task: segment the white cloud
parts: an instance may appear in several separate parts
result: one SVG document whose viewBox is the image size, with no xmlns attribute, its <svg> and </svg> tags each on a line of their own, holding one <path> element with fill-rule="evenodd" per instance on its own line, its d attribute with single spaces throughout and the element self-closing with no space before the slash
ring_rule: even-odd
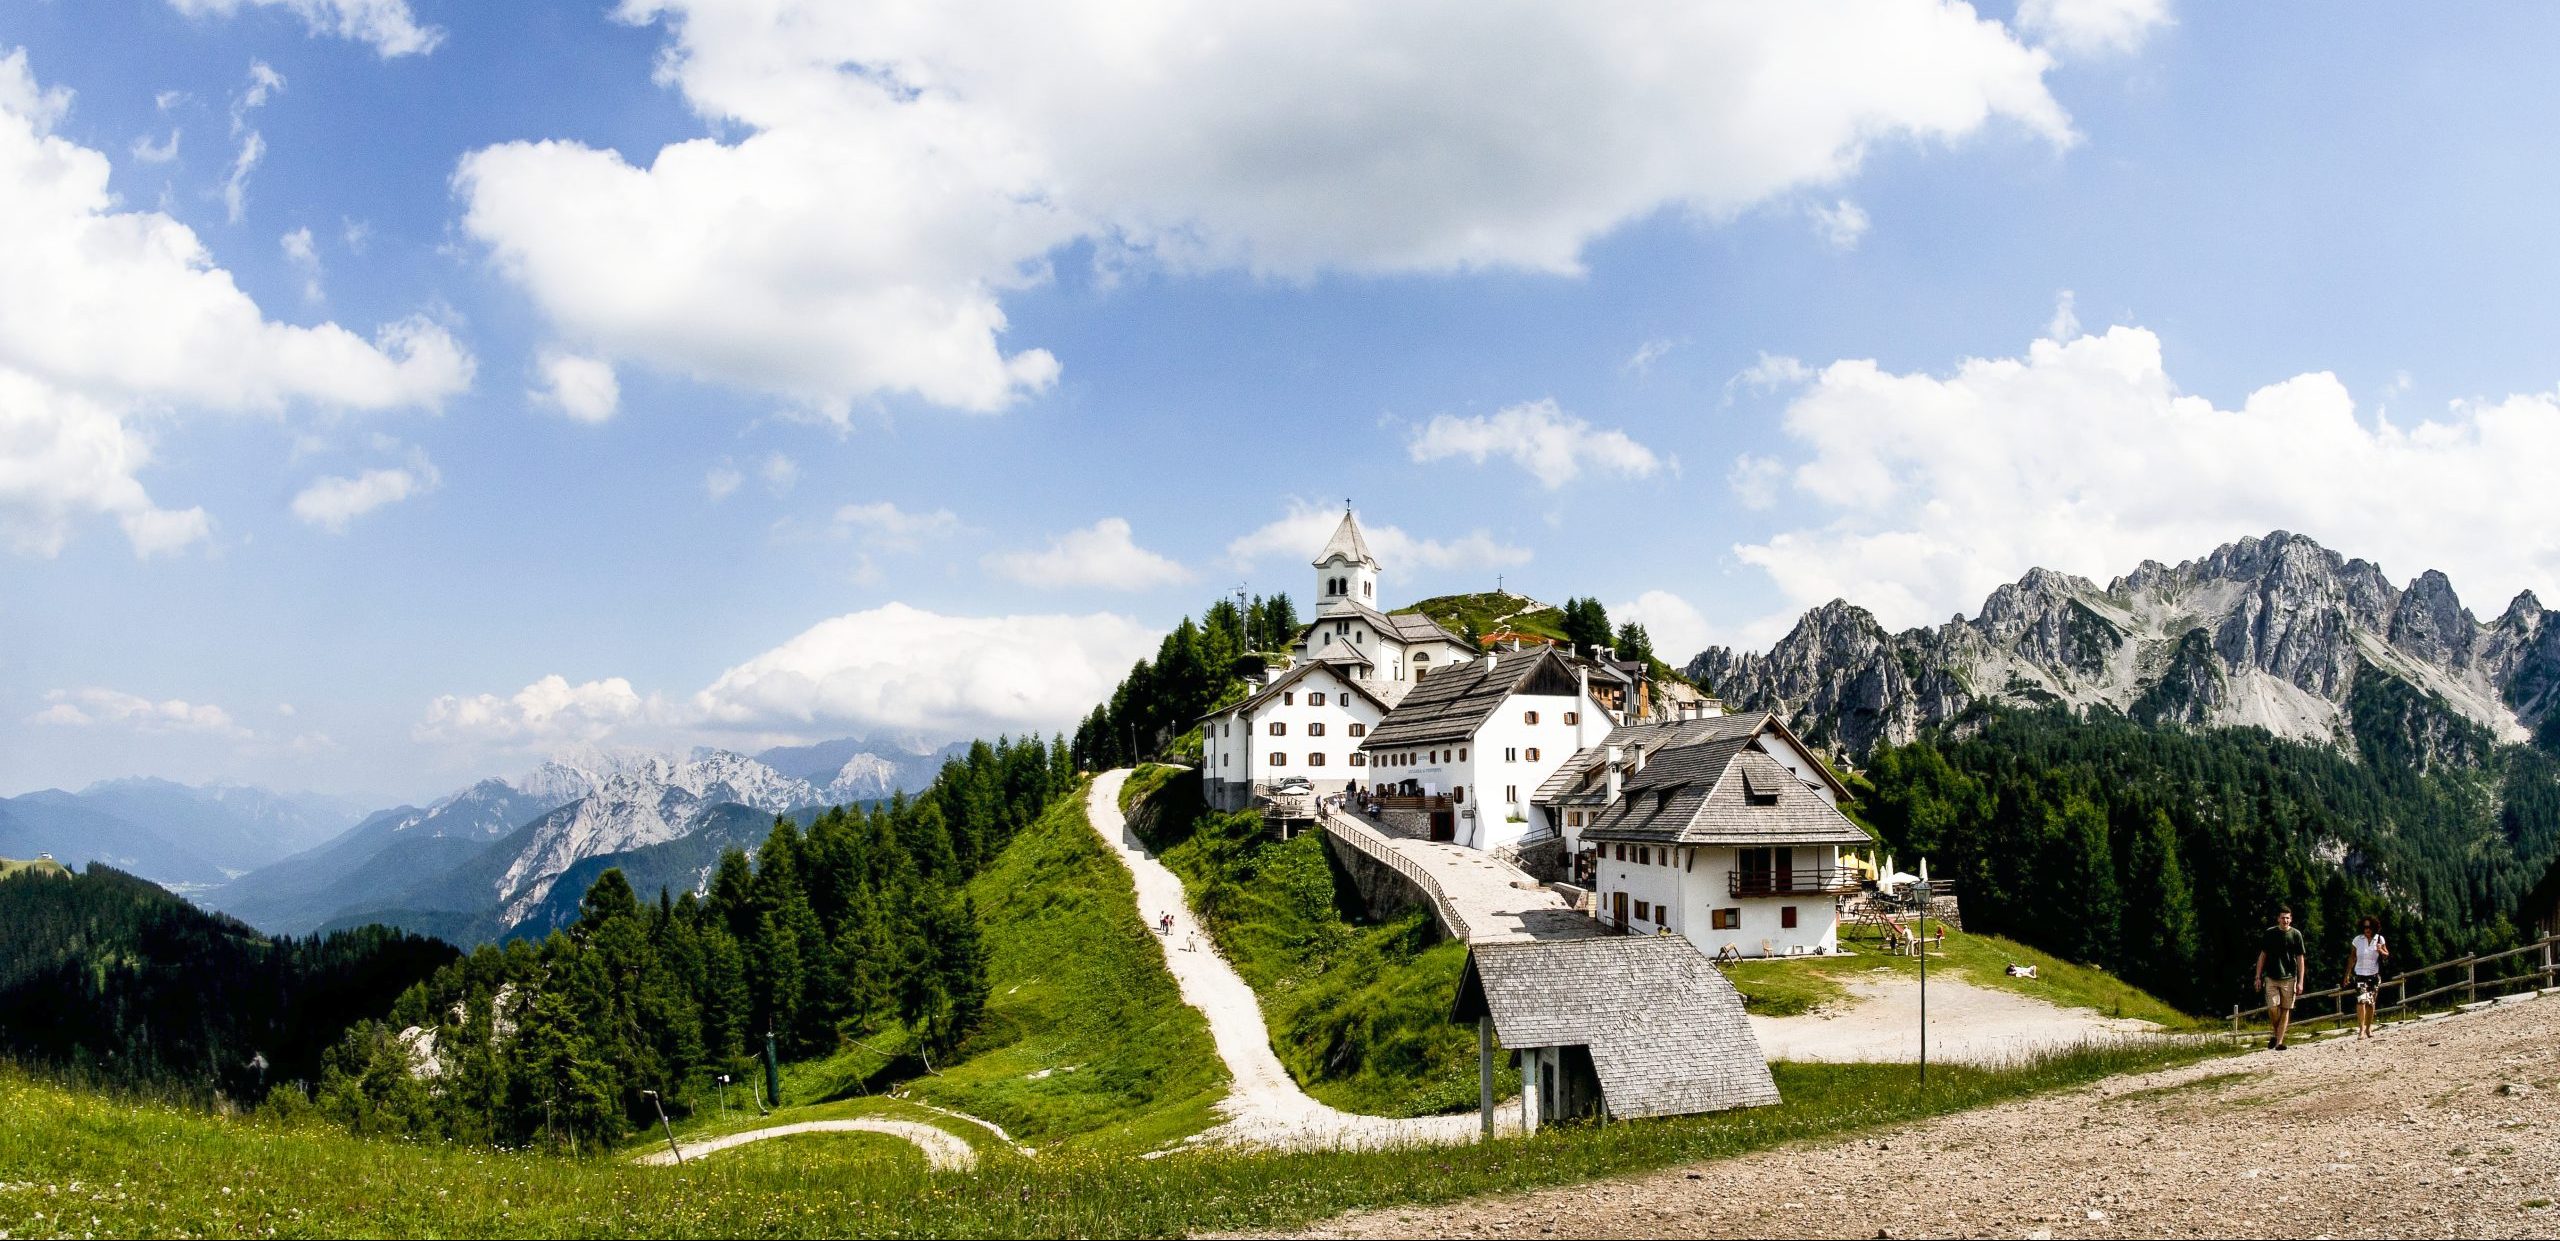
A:
<svg viewBox="0 0 2560 1241">
<path fill-rule="evenodd" d="M 1738 392 L 1747 389 L 1755 393 L 1764 394 L 1781 388 L 1801 385 L 1812 378 L 1813 371 L 1799 360 L 1791 356 L 1762 353 L 1754 364 L 1733 376 L 1725 383 L 1722 404 L 1730 406 Z"/>
<path fill-rule="evenodd" d="M 716 502 L 724 500 L 741 486 L 744 480 L 743 473 L 726 461 L 707 471 L 705 479 L 705 490 L 710 499 Z"/>
<path fill-rule="evenodd" d="M 130 155 L 136 162 L 146 164 L 163 164 L 174 160 L 179 152 L 182 129 L 173 126 L 166 139 L 155 143 L 148 134 L 136 138 L 129 149 Z"/>
<path fill-rule="evenodd" d="M 801 732 L 908 733 L 949 737 L 1067 729 L 1106 696 L 1136 660 L 1150 656 L 1161 634 L 1113 613 L 981 617 L 942 615 L 894 603 L 824 621 L 771 650 L 729 669 L 693 699 L 694 715 L 706 724 L 733 728 Z"/>
<path fill-rule="evenodd" d="M 1775 506 L 1778 488 L 1784 479 L 1787 467 L 1777 458 L 1746 453 L 1738 456 L 1727 476 L 1728 485 L 1743 506 L 1752 510 L 1766 510 Z"/>
<path fill-rule="evenodd" d="M 777 451 L 769 454 L 759 469 L 759 473 L 772 493 L 778 497 L 787 494 L 796 484 L 801 472 L 797 463 L 787 455 Z"/>
<path fill-rule="evenodd" d="M 886 500 L 867 504 L 840 507 L 833 518 L 837 526 L 848 531 L 858 531 L 865 546 L 882 551 L 914 551 L 925 539 L 945 536 L 959 528 L 959 520 L 948 508 L 925 512 L 909 512 Z"/>
<path fill-rule="evenodd" d="M 210 535 L 210 520 L 200 507 L 171 511 L 155 505 L 136 476 L 152 456 L 148 439 L 127 426 L 114 408 L 53 386 L 0 364 L 0 540 L 21 554 L 49 557 L 59 553 L 78 518 L 109 515 L 119 520 L 137 556 L 173 552 Z"/>
<path fill-rule="evenodd" d="M 1529 549 L 1499 542 L 1482 529 L 1448 541 L 1414 537 L 1398 527 L 1363 523 L 1361 528 L 1373 552 L 1390 571 L 1416 567 L 1434 570 L 1504 568 L 1527 563 L 1533 555 Z M 1304 565 L 1322 549 L 1341 519 L 1341 510 L 1291 500 L 1287 515 L 1228 543 L 1228 559 L 1241 571 L 1267 559 Z"/>
<path fill-rule="evenodd" d="M 2057 294 L 2055 310 L 2045 329 L 2045 338 L 2053 340 L 2070 340 L 2081 335 L 2081 325 L 2076 312 L 2076 295 L 2071 289 L 2063 289 Z"/>
<path fill-rule="evenodd" d="M 619 386 L 612 366 L 604 360 L 548 349 L 536 359 L 543 386 L 530 394 L 535 401 L 556 407 L 575 420 L 599 424 L 611 418 L 618 408 Z"/>
<path fill-rule="evenodd" d="M 1564 413 L 1552 398 L 1512 405 L 1486 417 L 1436 416 L 1408 444 L 1411 460 L 1425 464 L 1460 456 L 1481 465 L 1490 457 L 1506 457 L 1534 476 L 1545 489 L 1558 490 L 1578 478 L 1584 469 L 1647 478 L 1663 467 L 1660 457 L 1619 430 L 1598 430 L 1582 418 Z"/>
<path fill-rule="evenodd" d="M 114 727 L 144 734 L 194 733 L 243 738 L 252 735 L 219 706 L 174 699 L 155 701 L 136 695 L 99 686 L 72 690 L 51 690 L 44 696 L 48 707 L 30 717 L 30 722 L 69 727 Z"/>
<path fill-rule="evenodd" d="M 2255 390 L 2233 411 L 2178 390 L 2153 332 L 2121 325 L 2095 336 L 2035 341 L 2021 358 L 1963 360 L 1948 376 L 1889 373 L 1871 361 L 1835 361 L 1784 413 L 1784 431 L 1804 449 L 1789 474 L 1795 502 L 1810 522 L 1736 551 L 1763 569 L 1796 606 L 1843 596 L 1869 607 L 1890 627 L 1934 622 L 1977 607 L 1992 588 L 2037 565 L 2105 580 L 2148 558 L 2181 561 L 2245 535 L 2287 528 L 2404 577 L 2442 568 L 2482 611 L 2496 611 L 2517 589 L 2560 590 L 2560 526 L 2550 521 L 2549 498 L 2560 486 L 2560 393 L 2453 403 L 2443 418 L 2404 428 L 2381 416 L 2363 420 L 2345 386 L 2325 371 L 2298 375 Z"/>
<path fill-rule="evenodd" d="M 306 301 L 317 302 L 324 299 L 322 280 L 324 273 L 322 263 L 318 255 L 312 234 L 308 227 L 302 227 L 281 236 L 280 243 L 289 264 L 302 274 L 304 281 L 303 295 Z"/>
<path fill-rule="evenodd" d="M 1621 365 L 1621 372 L 1641 375 L 1649 373 L 1652 364 L 1670 352 L 1676 346 L 1672 340 L 1658 338 L 1643 342 Z"/>
<path fill-rule="evenodd" d="M 440 483 L 440 475 L 423 454 L 413 454 L 411 462 L 403 467 L 369 469 L 354 477 L 324 476 L 307 485 L 291 502 L 292 513 L 301 521 L 341 535 L 352 520 L 381 507 L 433 490 Z"/>
<path fill-rule="evenodd" d="M 1844 198 L 1829 206 L 1814 204 L 1809 209 L 1815 223 L 1817 233 L 1825 243 L 1834 249 L 1844 251 L 1855 249 L 1871 225 L 1866 212 L 1854 202 Z"/>
<path fill-rule="evenodd" d="M 406 0 L 169 0 L 174 10 L 191 17 L 229 17 L 245 6 L 283 8 L 301 18 L 312 35 L 329 35 L 370 44 L 382 58 L 431 52 L 443 39 L 443 30 L 418 24 Z"/>
<path fill-rule="evenodd" d="M 1712 642 L 1712 630 L 1697 608 L 1678 595 L 1663 590 L 1649 590 L 1632 600 L 1609 607 L 1609 617 L 1621 624 L 1632 622 L 1644 628 L 1658 658 L 1678 669 Z"/>
<path fill-rule="evenodd" d="M 249 71 L 249 84 L 233 101 L 230 112 L 231 131 L 240 141 L 223 193 L 229 223 L 238 224 L 244 219 L 248 180 L 263 158 L 266 148 L 262 134 L 247 125 L 248 114 L 265 105 L 271 96 L 284 90 L 286 80 L 270 66 L 261 61 L 253 61 Z"/>
<path fill-rule="evenodd" d="M 1099 588 L 1134 591 L 1152 589 L 1190 580 L 1194 575 L 1175 561 L 1134 544 L 1130 522 L 1120 517 L 1100 519 L 1094 526 L 1057 536 L 1046 549 L 992 554 L 983 559 L 987 570 L 1019 584 L 1043 588 Z"/>
<path fill-rule="evenodd" d="M 835 416 L 884 393 L 970 410 L 998 410 L 1052 385 L 1059 363 L 1036 347 L 1007 351 L 1004 295 L 1042 278 L 1053 251 L 1089 240 L 1106 266 L 1148 262 L 1178 271 L 1241 269 L 1268 276 L 1506 268 L 1574 274 L 1591 240 L 1669 206 L 1713 222 L 1766 202 L 1848 180 L 1880 143 L 1954 143 L 2001 122 L 2060 147 L 2074 135 L 2043 80 L 2050 58 L 1953 0 L 1867 0 L 1847 6 L 1648 4 L 1507 9 L 1442 2 L 1319 9 L 1267 1 L 1192 8 L 1100 3 L 905 6 L 796 0 L 625 0 L 617 15 L 670 31 L 659 74 L 724 135 L 665 146 L 645 166 L 573 141 L 514 142 L 469 153 L 456 169 L 466 228 L 564 333 L 612 358 L 783 395 Z"/>
<path fill-rule="evenodd" d="M 669 709 L 653 696 L 643 699 L 625 678 L 615 677 L 575 684 L 553 673 L 504 698 L 487 693 L 469 696 L 445 695 L 433 699 L 413 734 L 422 741 L 508 747 L 600 742 L 622 729 L 666 718 Z"/>
<path fill-rule="evenodd" d="M 2021 0 L 2016 13 L 2017 27 L 2061 54 L 2128 53 L 2137 50 L 2153 31 L 2172 22 L 2169 0 Z"/>
</svg>

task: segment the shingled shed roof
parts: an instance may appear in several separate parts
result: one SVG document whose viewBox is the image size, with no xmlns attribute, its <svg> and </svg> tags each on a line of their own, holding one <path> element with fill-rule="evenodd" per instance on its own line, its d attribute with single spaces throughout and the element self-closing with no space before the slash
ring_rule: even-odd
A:
<svg viewBox="0 0 2560 1241">
<path fill-rule="evenodd" d="M 1573 695 L 1580 689 L 1568 659 L 1550 648 L 1534 653 L 1496 653 L 1464 663 L 1436 669 L 1414 686 L 1370 734 L 1362 748 L 1372 750 L 1460 741 L 1472 735 L 1483 721 L 1513 693 Z"/>
<path fill-rule="evenodd" d="M 1628 936 L 1546 941 L 1486 942 L 1471 945 L 1452 1017 L 1463 1024 L 1490 1015 L 1500 1042 L 1508 1049 L 1581 1046 L 1589 1049 L 1610 1116 L 1622 1118 L 1696 1113 L 1779 1103 L 1780 1099 L 1737 991 L 1684 936 Z"/>
</svg>

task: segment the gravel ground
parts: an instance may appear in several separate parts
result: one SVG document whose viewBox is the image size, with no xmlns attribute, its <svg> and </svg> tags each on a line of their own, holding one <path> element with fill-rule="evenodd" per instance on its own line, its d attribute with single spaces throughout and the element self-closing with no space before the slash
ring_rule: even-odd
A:
<svg viewBox="0 0 2560 1241">
<path fill-rule="evenodd" d="M 2115 1080 L 2080 1090 L 1978 1110 L 1827 1146 L 1788 1149 L 1572 1187 L 1338 1218 L 1305 1235 L 1335 1237 L 1617 1236 L 2024 1237 L 2560 1237 L 2560 1018 L 2560 995 L 2449 1018 L 2394 1026 L 2370 1043 L 2331 1039 Z"/>
<path fill-rule="evenodd" d="M 2039 1052 L 2100 1040 L 2157 1033 L 2157 1025 L 2134 1019 L 2105 1017 L 2091 1009 L 2062 1009 L 2038 999 L 1971 983 L 1949 973 L 1928 983 L 1929 1051 L 1931 1061 L 1999 1065 Z M 1851 1002 L 1791 1017 L 1750 1017 L 1766 1059 L 1799 1061 L 1916 1061 L 1919 1057 L 1919 983 L 1913 976 L 1883 971 L 1844 978 Z"/>
</svg>

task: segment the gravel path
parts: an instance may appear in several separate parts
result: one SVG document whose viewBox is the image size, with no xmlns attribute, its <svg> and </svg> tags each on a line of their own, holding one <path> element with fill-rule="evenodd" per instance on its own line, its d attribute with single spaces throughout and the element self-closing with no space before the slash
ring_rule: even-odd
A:
<svg viewBox="0 0 2560 1241">
<path fill-rule="evenodd" d="M 1411 861 L 1433 879 L 1465 922 L 1469 942 L 1591 938 L 1603 933 L 1597 921 L 1572 909 L 1560 893 L 1536 883 L 1526 872 L 1483 851 L 1444 842 L 1435 842 L 1403 835 L 1374 820 L 1339 809 L 1327 811 L 1327 818 L 1350 831 L 1364 833 L 1374 842 Z"/>
<path fill-rule="evenodd" d="M 1473 1142 L 1478 1138 L 1480 1119 L 1473 1113 L 1408 1119 L 1370 1117 L 1339 1111 L 1313 1099 L 1302 1091 L 1274 1053 L 1256 995 L 1217 951 L 1209 936 L 1194 925 L 1179 879 L 1141 846 L 1119 809 L 1119 794 L 1130 772 L 1124 769 L 1098 775 L 1089 791 L 1088 820 L 1101 839 L 1134 876 L 1139 919 L 1153 930 L 1161 914 L 1172 911 L 1177 921 L 1170 937 L 1159 936 L 1159 947 L 1185 1001 L 1206 1017 L 1217 1049 L 1231 1076 L 1229 1095 L 1219 1106 L 1228 1119 L 1195 1140 L 1272 1147 L 1362 1147 Z"/>
<path fill-rule="evenodd" d="M 966 1141 L 939 1128 L 919 1122 L 876 1118 L 857 1118 L 800 1122 L 735 1133 L 696 1142 L 679 1141 L 686 1160 L 749 1143 L 799 1134 L 830 1132 L 875 1132 L 903 1139 L 921 1148 L 932 1168 L 942 1171 L 965 1171 L 975 1167 L 978 1155 Z M 658 1150 L 639 1157 L 638 1163 L 663 1167 L 677 1162 L 672 1151 Z"/>
<path fill-rule="evenodd" d="M 2035 1052 L 2101 1040 L 2157 1033 L 2160 1027 L 2138 1019 L 2105 1017 L 2093 1010 L 2058 1007 L 2035 998 L 1976 984 L 1933 970 L 1927 993 L 1930 1060 L 1998 1066 Z M 1911 1062 L 1918 1060 L 1920 1008 L 1918 979 L 1888 970 L 1843 978 L 1852 1002 L 1799 1016 L 1749 1018 L 1764 1054 L 1769 1060 Z"/>
<path fill-rule="evenodd" d="M 2334 1235 L 2401 1237 L 2560 1236 L 2560 1001 L 2558 996 L 2391 1028 L 2371 1043 L 2331 1039 L 2105 1082 L 2089 1088 L 1992 1107 L 1829 1145 L 1781 1150 L 1567 1188 L 1340 1218 L 1307 1236 L 1672 1236 L 2313 1237 Z"/>
</svg>

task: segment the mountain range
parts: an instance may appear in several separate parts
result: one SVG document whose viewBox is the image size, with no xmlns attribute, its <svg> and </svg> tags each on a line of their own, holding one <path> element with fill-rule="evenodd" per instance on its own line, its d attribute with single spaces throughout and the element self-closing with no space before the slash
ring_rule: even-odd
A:
<svg viewBox="0 0 2560 1241">
<path fill-rule="evenodd" d="M 325 841 L 359 819 L 361 805 L 320 794 L 284 794 L 236 784 L 189 786 L 159 779 L 129 778 L 95 783 L 75 793 L 52 788 L 0 800 L 0 856 L 29 858 L 48 853 L 69 866 L 99 860 L 183 892 L 221 883 Z"/>
<path fill-rule="evenodd" d="M 2527 591 L 2486 623 L 2462 605 L 2446 575 L 2431 569 L 2398 587 L 2369 561 L 2344 557 L 2301 535 L 2281 531 L 2241 540 L 2172 567 L 2151 560 L 2107 584 L 2039 568 L 1992 592 L 1977 617 L 1894 633 L 1844 599 L 1812 609 L 1770 650 L 1757 654 L 1712 647 L 1689 662 L 1685 675 L 1738 708 L 1777 710 L 1806 738 L 1861 756 L 1878 745 L 1906 743 L 1925 728 L 1958 720 L 1977 704 L 2054 705 L 2118 711 L 2142 723 L 2259 726 L 2282 738 L 2351 744 L 2358 717 L 2410 731 L 2418 751 L 2462 742 L 2473 730 L 2443 727 L 2454 718 L 2479 725 L 2498 741 L 2560 740 L 2560 621 Z M 2395 694 L 2418 708 L 2377 714 L 2349 711 L 2358 694 Z"/>
</svg>

